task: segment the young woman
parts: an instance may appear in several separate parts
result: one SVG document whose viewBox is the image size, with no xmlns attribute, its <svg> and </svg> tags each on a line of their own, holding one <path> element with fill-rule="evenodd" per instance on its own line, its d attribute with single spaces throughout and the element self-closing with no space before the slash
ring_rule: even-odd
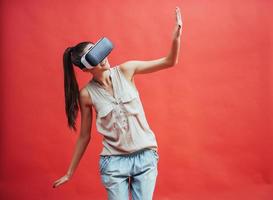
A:
<svg viewBox="0 0 273 200">
<path fill-rule="evenodd" d="M 102 62 L 92 69 L 87 69 L 80 61 L 82 55 L 95 44 L 88 42 L 83 42 L 78 44 L 74 47 L 67 48 L 64 53 L 64 70 L 65 98 L 66 112 L 69 127 L 76 130 L 75 122 L 79 108 L 81 112 L 81 126 L 80 133 L 73 156 L 71 163 L 66 174 L 54 182 L 53 186 L 54 188 L 70 180 L 78 165 L 89 143 L 91 137 L 92 109 L 96 110 L 96 125 L 98 132 L 103 135 L 103 149 L 100 155 L 99 165 L 101 178 L 102 182 L 108 193 L 108 199 L 113 200 L 124 200 L 129 198 L 129 191 L 131 191 L 133 200 L 151 200 L 155 186 L 157 174 L 158 155 L 156 138 L 153 132 L 148 125 L 139 95 L 134 82 L 134 75 L 149 73 L 168 68 L 177 64 L 180 46 L 180 38 L 182 30 L 182 23 L 180 11 L 176 6 L 176 23 L 172 40 L 172 45 L 169 54 L 165 57 L 149 61 L 128 61 L 114 67 L 110 67 L 107 56 Z M 73 64 L 81 69 L 85 72 L 91 73 L 93 78 L 79 91 L 73 68 Z"/>
</svg>

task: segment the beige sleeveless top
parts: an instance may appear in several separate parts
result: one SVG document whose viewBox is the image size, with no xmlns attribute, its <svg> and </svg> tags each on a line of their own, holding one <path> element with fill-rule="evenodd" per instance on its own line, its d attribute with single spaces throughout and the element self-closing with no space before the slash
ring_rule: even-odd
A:
<svg viewBox="0 0 273 200">
<path fill-rule="evenodd" d="M 124 75 L 120 70 L 118 66 L 110 68 L 110 74 L 112 81 L 114 97 L 93 79 L 85 86 L 91 96 L 92 102 L 96 112 L 96 126 L 99 133 L 103 135 L 103 149 L 100 155 L 115 155 L 132 153 L 139 150 L 146 148 L 152 149 L 157 151 L 157 144 L 155 136 L 153 132 L 148 125 L 140 98 L 137 90 L 130 81 L 126 79 Z"/>
</svg>

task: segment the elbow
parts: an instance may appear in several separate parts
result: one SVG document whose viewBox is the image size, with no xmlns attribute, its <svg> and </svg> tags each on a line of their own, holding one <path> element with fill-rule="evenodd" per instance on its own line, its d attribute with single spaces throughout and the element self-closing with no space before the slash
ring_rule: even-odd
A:
<svg viewBox="0 0 273 200">
<path fill-rule="evenodd" d="M 173 67 L 178 64 L 178 59 L 166 59 L 166 62 L 165 63 L 167 67 Z"/>
<path fill-rule="evenodd" d="M 179 61 L 178 56 L 172 64 L 172 66 L 174 66 L 178 64 L 178 59 Z"/>
<path fill-rule="evenodd" d="M 166 62 L 166 66 L 169 67 L 173 67 L 178 64 L 178 60 L 176 60 L 178 59 Z"/>
</svg>

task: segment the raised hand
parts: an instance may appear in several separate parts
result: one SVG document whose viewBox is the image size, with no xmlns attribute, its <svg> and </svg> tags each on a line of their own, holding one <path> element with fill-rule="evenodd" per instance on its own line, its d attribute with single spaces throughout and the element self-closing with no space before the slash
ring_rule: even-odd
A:
<svg viewBox="0 0 273 200">
<path fill-rule="evenodd" d="M 176 24 L 180 27 L 182 28 L 183 24 L 182 22 L 181 13 L 179 7 L 176 7 Z"/>
<path fill-rule="evenodd" d="M 183 26 L 182 18 L 181 15 L 179 7 L 176 7 L 175 12 L 176 21 L 176 25 L 174 33 L 174 39 L 177 38 L 179 38 L 181 35 L 182 30 Z"/>
</svg>

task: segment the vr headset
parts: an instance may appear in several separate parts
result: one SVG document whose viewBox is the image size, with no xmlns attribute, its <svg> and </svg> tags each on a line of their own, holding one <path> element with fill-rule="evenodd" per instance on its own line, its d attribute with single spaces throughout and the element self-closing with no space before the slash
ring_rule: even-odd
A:
<svg viewBox="0 0 273 200">
<path fill-rule="evenodd" d="M 90 69 L 95 67 L 96 66 L 106 58 L 110 53 L 114 47 L 112 43 L 108 38 L 104 37 L 98 41 L 96 42 L 94 46 L 93 46 L 83 55 L 81 59 L 81 63 L 87 68 Z"/>
</svg>

